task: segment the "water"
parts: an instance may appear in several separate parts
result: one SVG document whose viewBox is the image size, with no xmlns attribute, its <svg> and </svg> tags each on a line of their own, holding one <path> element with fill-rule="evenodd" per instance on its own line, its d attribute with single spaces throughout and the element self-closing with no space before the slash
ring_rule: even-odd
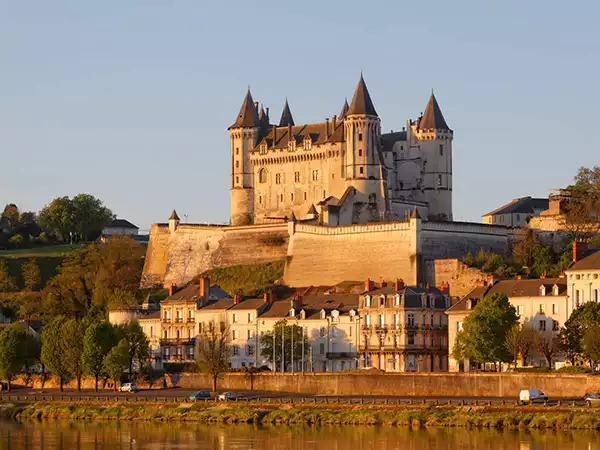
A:
<svg viewBox="0 0 600 450">
<path fill-rule="evenodd" d="M 0 450 L 37 449 L 129 449 L 201 449 L 236 450 L 240 449 L 297 450 L 393 450 L 469 449 L 488 450 L 563 450 L 587 450 L 600 449 L 600 433 L 583 431 L 548 432 L 504 432 L 492 430 L 440 429 L 415 430 L 387 427 L 323 427 L 319 428 L 274 426 L 270 427 L 258 427 L 247 425 L 210 425 L 167 423 L 136 423 L 40 422 L 17 423 L 2 421 L 0 425 Z"/>
</svg>

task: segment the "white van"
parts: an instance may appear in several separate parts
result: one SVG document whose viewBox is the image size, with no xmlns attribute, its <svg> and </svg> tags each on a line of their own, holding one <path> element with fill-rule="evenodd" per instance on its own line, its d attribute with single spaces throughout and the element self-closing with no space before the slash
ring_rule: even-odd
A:
<svg viewBox="0 0 600 450">
<path fill-rule="evenodd" d="M 538 389 L 526 389 L 520 391 L 519 397 L 520 403 L 524 404 L 527 403 L 533 403 L 536 401 L 547 401 L 548 399 L 547 395 Z"/>
</svg>

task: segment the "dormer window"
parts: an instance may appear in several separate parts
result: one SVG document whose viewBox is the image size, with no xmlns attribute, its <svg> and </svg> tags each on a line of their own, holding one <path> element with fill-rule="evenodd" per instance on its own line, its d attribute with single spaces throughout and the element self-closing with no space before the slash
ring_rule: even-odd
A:
<svg viewBox="0 0 600 450">
<path fill-rule="evenodd" d="M 383 296 L 380 296 L 379 303 L 379 307 L 381 308 L 385 307 L 385 296 L 381 295 Z"/>
<path fill-rule="evenodd" d="M 301 320 L 304 320 L 306 318 L 306 314 L 304 310 L 301 310 L 299 314 Z"/>
<path fill-rule="evenodd" d="M 312 140 L 310 136 L 308 134 L 304 139 L 303 143 L 305 151 L 306 150 L 310 150 L 312 147 Z"/>
<path fill-rule="evenodd" d="M 356 311 L 352 309 L 352 310 L 349 311 L 349 316 L 351 321 L 353 321 L 356 315 Z"/>
<path fill-rule="evenodd" d="M 296 144 L 295 140 L 291 140 L 288 144 L 288 150 L 291 151 L 295 151 L 296 148 Z"/>
<path fill-rule="evenodd" d="M 540 296 L 545 296 L 546 294 L 546 288 L 543 284 L 541 287 L 540 285 Z"/>
<path fill-rule="evenodd" d="M 331 313 L 332 320 L 336 322 L 339 320 L 339 311 L 335 310 L 334 309 Z"/>
<path fill-rule="evenodd" d="M 558 296 L 559 294 L 559 289 L 558 285 L 555 284 L 553 287 L 553 294 L 554 296 Z"/>
<path fill-rule="evenodd" d="M 371 307 L 371 298 L 370 296 L 366 296 L 365 299 L 365 307 Z"/>
<path fill-rule="evenodd" d="M 293 308 L 291 308 L 289 312 L 289 316 L 291 317 L 295 317 L 295 309 Z"/>
<path fill-rule="evenodd" d="M 400 295 L 398 294 L 396 294 L 394 298 L 394 302 L 395 306 L 400 306 Z"/>
<path fill-rule="evenodd" d="M 266 154 L 268 149 L 267 143 L 265 142 L 263 142 L 260 146 L 259 152 L 261 153 L 259 154 Z"/>
<path fill-rule="evenodd" d="M 320 317 L 321 319 L 325 319 L 326 317 L 326 312 L 323 308 L 320 312 Z"/>
</svg>

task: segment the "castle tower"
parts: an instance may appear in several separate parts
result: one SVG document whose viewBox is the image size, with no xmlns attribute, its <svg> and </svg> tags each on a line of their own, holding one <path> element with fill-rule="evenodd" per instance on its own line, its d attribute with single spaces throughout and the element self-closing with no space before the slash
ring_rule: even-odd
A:
<svg viewBox="0 0 600 450">
<path fill-rule="evenodd" d="M 358 213 L 363 216 L 361 222 L 382 219 L 386 211 L 385 202 L 385 192 L 383 184 L 380 154 L 380 143 L 381 137 L 380 122 L 362 75 L 362 73 L 348 109 L 343 108 L 345 140 L 346 144 L 345 165 L 345 174 L 347 187 L 352 186 L 357 189 L 356 198 L 357 202 L 367 205 L 367 209 Z"/>
<path fill-rule="evenodd" d="M 253 100 L 249 88 L 241 107 L 235 123 L 229 128 L 230 136 L 231 185 L 230 192 L 230 215 L 231 225 L 247 225 L 253 223 L 254 209 L 253 178 L 249 160 L 249 152 L 256 146 L 260 133 L 260 123 L 257 107 Z M 263 113 L 263 122 L 265 119 L 265 113 Z"/>
<path fill-rule="evenodd" d="M 168 221 L 169 231 L 172 233 L 176 231 L 179 225 L 180 221 L 180 219 L 175 210 L 174 209 Z"/>
<path fill-rule="evenodd" d="M 419 142 L 420 152 L 423 159 L 423 186 L 425 190 L 425 194 L 429 207 L 429 220 L 452 220 L 452 150 L 453 132 L 448 126 L 443 116 L 434 94 L 433 90 L 423 115 L 413 126 L 413 131 Z"/>
</svg>

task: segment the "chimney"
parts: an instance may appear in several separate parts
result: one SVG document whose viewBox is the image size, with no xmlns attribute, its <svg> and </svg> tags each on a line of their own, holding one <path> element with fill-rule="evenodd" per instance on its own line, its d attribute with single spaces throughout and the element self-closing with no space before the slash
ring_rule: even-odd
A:
<svg viewBox="0 0 600 450">
<path fill-rule="evenodd" d="M 290 124 L 292 123 L 288 124 L 288 142 L 291 142 L 292 140 L 292 124 Z"/>
<path fill-rule="evenodd" d="M 396 279 L 396 280 L 394 284 L 394 291 L 397 292 L 403 289 L 404 289 L 405 285 L 404 281 L 401 279 Z"/>
<path fill-rule="evenodd" d="M 201 277 L 199 281 L 199 295 L 201 298 L 203 303 L 205 304 L 207 303 L 209 299 L 210 283 L 210 279 L 207 277 Z"/>
<path fill-rule="evenodd" d="M 563 271 L 562 270 L 559 276 L 559 278 L 563 279 L 566 278 L 565 272 Z"/>
<path fill-rule="evenodd" d="M 263 294 L 264 302 L 265 303 L 271 303 L 273 302 L 272 291 L 268 291 Z"/>
<path fill-rule="evenodd" d="M 588 243 L 580 241 L 574 241 L 572 250 L 573 262 L 577 262 L 581 260 L 584 256 L 589 247 Z"/>
<path fill-rule="evenodd" d="M 326 127 L 326 138 L 328 139 L 330 135 L 329 130 L 329 118 L 327 118 L 325 119 Z"/>
<path fill-rule="evenodd" d="M 544 272 L 540 275 L 540 279 L 546 279 L 547 275 L 546 272 Z"/>
<path fill-rule="evenodd" d="M 387 282 L 384 280 L 383 279 L 380 283 L 381 287 L 384 288 L 382 287 L 387 287 Z"/>
<path fill-rule="evenodd" d="M 293 308 L 295 311 L 296 305 L 296 297 L 292 297 L 290 300 L 290 307 L 291 311 Z"/>
<path fill-rule="evenodd" d="M 450 286 L 448 282 L 444 282 L 440 285 L 439 289 L 441 292 L 447 295 L 449 295 L 449 290 Z"/>
<path fill-rule="evenodd" d="M 486 282 L 485 280 L 477 280 L 475 283 L 475 287 L 485 287 L 487 283 Z"/>
<path fill-rule="evenodd" d="M 374 290 L 375 284 L 374 286 L 374 282 L 370 279 L 367 279 L 365 283 L 365 291 L 369 292 L 370 291 Z"/>
<path fill-rule="evenodd" d="M 168 288 L 169 296 L 175 295 L 173 294 L 177 292 L 176 286 L 172 283 L 171 283 L 166 287 Z"/>
<path fill-rule="evenodd" d="M 337 122 L 337 115 L 333 115 L 332 121 L 333 125 L 334 130 Z"/>
<path fill-rule="evenodd" d="M 276 134 L 277 130 L 277 126 L 275 125 L 274 124 L 272 128 L 273 130 L 273 147 L 275 147 L 277 140 Z"/>
<path fill-rule="evenodd" d="M 237 294 L 234 294 L 233 303 L 235 305 L 239 304 L 241 300 L 241 295 L 239 293 L 235 293 Z"/>
</svg>

